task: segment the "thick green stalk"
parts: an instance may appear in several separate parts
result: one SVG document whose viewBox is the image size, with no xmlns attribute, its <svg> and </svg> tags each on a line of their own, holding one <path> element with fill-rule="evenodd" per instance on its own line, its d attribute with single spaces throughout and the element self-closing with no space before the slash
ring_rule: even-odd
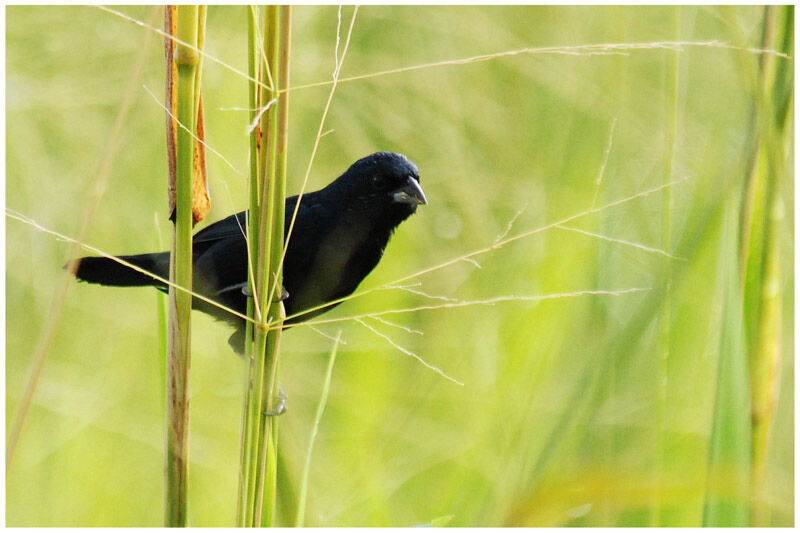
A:
<svg viewBox="0 0 800 533">
<path fill-rule="evenodd" d="M 741 254 L 747 270 L 744 276 L 745 326 L 748 337 L 752 426 L 751 431 L 752 453 L 752 525 L 769 525 L 769 511 L 764 501 L 764 484 L 769 435 L 777 394 L 777 379 L 780 362 L 781 312 L 781 282 L 778 240 L 783 207 L 778 193 L 781 179 L 786 177 L 787 161 L 785 124 L 792 92 L 791 72 L 772 56 L 761 60 L 755 106 L 758 141 L 754 148 L 753 164 L 746 193 L 743 197 L 747 214 L 743 219 Z M 765 9 L 762 47 L 777 48 L 786 53 L 791 53 L 793 40 L 792 9 L 767 5 Z"/>
<path fill-rule="evenodd" d="M 261 106 L 268 105 L 270 109 L 262 116 L 262 140 L 260 156 L 261 171 L 260 194 L 260 208 L 259 227 L 258 256 L 260 268 L 257 269 L 256 285 L 258 290 L 262 324 L 266 324 L 265 317 L 268 313 L 271 302 L 268 298 L 268 285 L 265 281 L 269 279 L 273 233 L 271 229 L 274 222 L 274 210 L 271 202 L 275 188 L 277 124 L 275 105 L 270 103 L 277 97 L 277 88 L 272 85 L 271 89 L 261 88 Z M 272 5 L 266 7 L 263 49 L 266 53 L 265 69 L 270 74 L 273 80 L 277 74 L 278 32 L 279 31 L 278 6 Z"/>
<path fill-rule="evenodd" d="M 767 444 L 777 396 L 777 386 L 778 368 L 780 361 L 781 303 L 778 235 L 779 223 L 782 216 L 782 206 L 777 196 L 777 180 L 775 162 L 770 162 L 771 175 L 768 181 L 763 223 L 764 242 L 759 292 L 760 300 L 756 337 L 756 351 L 751 355 L 752 413 L 753 489 L 753 526 L 768 526 L 768 513 L 763 500 L 763 491 L 766 468 Z"/>
<path fill-rule="evenodd" d="M 715 393 L 712 417 L 712 427 L 708 450 L 708 465 L 702 525 L 712 527 L 740 527 L 749 525 L 751 488 L 750 469 L 751 448 L 750 443 L 749 390 L 747 354 L 744 337 L 742 300 L 739 289 L 739 262 L 729 260 L 735 255 L 737 239 L 734 229 L 739 210 L 732 193 L 727 202 L 722 227 L 722 239 L 718 277 L 723 293 Z"/>
<path fill-rule="evenodd" d="M 250 282 L 254 300 L 248 312 L 258 323 L 248 331 L 246 339 L 250 370 L 243 420 L 240 483 L 240 500 L 237 512 L 237 524 L 246 526 L 273 525 L 276 496 L 277 423 L 272 415 L 278 407 L 274 400 L 277 390 L 278 352 L 281 325 L 285 314 L 281 303 L 274 304 L 275 288 L 281 286 L 280 265 L 283 248 L 285 178 L 288 126 L 288 92 L 278 94 L 278 87 L 288 88 L 289 43 L 291 24 L 289 6 L 267 6 L 263 46 L 267 58 L 256 60 L 256 17 L 250 11 L 250 62 L 251 74 L 259 66 L 259 79 L 270 87 L 258 89 L 251 83 L 251 102 L 261 115 L 260 126 L 251 139 L 251 184 L 249 232 L 250 236 L 249 249 L 252 274 Z"/>
<path fill-rule="evenodd" d="M 270 201 L 274 184 L 274 172 L 275 106 L 270 104 L 274 97 L 274 85 L 269 88 L 261 88 L 259 105 L 269 107 L 261 116 L 261 142 L 259 156 L 260 165 L 257 185 L 259 208 L 251 214 L 258 226 L 257 254 L 253 260 L 255 271 L 255 292 L 258 323 L 254 331 L 253 350 L 255 363 L 253 376 L 254 388 L 251 400 L 250 413 L 254 420 L 254 430 L 251 443 L 248 497 L 250 503 L 247 517 L 249 526 L 258 526 L 261 521 L 265 482 L 265 469 L 268 444 L 268 433 L 265 429 L 266 419 L 265 412 L 266 396 L 270 393 L 266 378 L 268 372 L 267 325 L 271 303 L 267 298 L 266 284 L 269 277 L 272 239 L 271 225 L 273 221 L 273 213 Z M 273 5 L 265 7 L 265 17 L 262 49 L 266 54 L 259 63 L 261 68 L 260 77 L 262 81 L 274 75 L 276 63 L 274 56 L 276 49 L 275 42 L 278 30 L 277 7 Z"/>
<path fill-rule="evenodd" d="M 191 295 L 169 286 L 169 324 L 167 373 L 165 526 L 187 526 L 188 456 L 189 392 Z M 192 289 L 192 207 L 193 137 L 183 128 L 178 128 L 176 158 L 176 203 L 170 271 L 170 280 L 182 288 Z M 196 74 L 199 56 L 196 50 L 179 44 L 175 58 L 178 72 L 178 95 L 177 120 L 192 131 L 195 123 L 195 95 Z M 181 41 L 196 46 L 198 39 L 198 6 L 180 6 L 178 10 L 178 27 L 177 36 Z"/>
<path fill-rule="evenodd" d="M 267 526 L 273 525 L 277 492 L 276 478 L 277 470 L 277 419 L 265 413 L 274 413 L 277 407 L 275 400 L 277 389 L 278 357 L 282 323 L 285 315 L 282 303 L 272 304 L 275 293 L 271 288 L 281 286 L 281 262 L 284 239 L 285 174 L 288 143 L 288 113 L 289 51 L 291 32 L 291 6 L 269 6 L 268 11 L 268 31 L 265 35 L 265 47 L 274 85 L 271 98 L 277 100 L 270 122 L 269 165 L 269 194 L 264 200 L 269 218 L 267 227 L 262 224 L 263 231 L 271 233 L 267 239 L 269 244 L 265 251 L 268 259 L 264 273 L 262 326 L 274 328 L 266 332 L 266 343 L 264 373 L 262 379 L 265 390 L 262 396 L 262 434 L 260 441 L 258 470 L 261 476 L 260 490 L 261 496 L 255 523 Z"/>
<path fill-rule="evenodd" d="M 275 81 L 277 88 L 277 113 L 275 133 L 275 163 L 274 186 L 272 190 L 272 210 L 274 218 L 272 226 L 272 242 L 270 263 L 271 270 L 268 282 L 271 288 L 267 297 L 270 301 L 283 291 L 277 289 L 282 287 L 282 263 L 284 243 L 286 180 L 287 159 L 288 155 L 289 75 L 292 15 L 291 5 L 283 5 L 278 8 L 279 26 L 277 59 L 278 63 Z M 269 374 L 267 378 L 269 392 L 266 398 L 266 412 L 274 412 L 278 407 L 275 403 L 279 363 L 279 348 L 283 322 L 286 316 L 283 302 L 278 302 L 270 319 L 273 329 L 269 333 L 267 349 L 267 355 Z M 269 452 L 267 456 L 267 490 L 265 497 L 269 505 L 261 525 L 273 526 L 277 496 L 278 419 L 274 418 L 267 418 L 267 431 L 269 442 Z"/>
<path fill-rule="evenodd" d="M 758 168 L 760 147 L 761 143 L 759 119 L 762 114 L 765 77 L 765 70 L 768 63 L 768 55 L 761 55 L 755 84 L 752 88 L 753 94 L 748 122 L 746 130 L 749 136 L 749 149 L 747 171 L 742 189 L 739 230 L 740 230 L 739 243 L 740 280 L 742 291 L 745 290 L 748 261 L 752 248 L 750 244 L 757 182 L 756 177 Z M 771 41 L 770 25 L 766 22 L 767 12 L 765 11 L 760 47 L 765 48 Z"/>
<path fill-rule="evenodd" d="M 240 442 L 240 466 L 236 524 L 240 527 L 247 525 L 247 513 L 248 489 L 250 485 L 251 443 L 255 422 L 257 418 L 251 408 L 253 404 L 251 398 L 254 387 L 254 375 L 253 332 L 253 323 L 248 321 L 246 325 L 245 338 L 245 356 L 248 363 L 248 378 L 244 401 Z M 259 176 L 258 129 L 250 134 L 250 186 L 248 214 L 257 213 L 259 204 Z M 248 75 L 255 79 L 258 73 L 257 10 L 256 6 L 246 6 L 248 29 Z M 258 228 L 257 217 L 248 215 L 248 285 L 250 295 L 255 294 L 253 260 L 257 256 Z M 251 82 L 249 88 L 250 123 L 254 123 L 258 114 L 259 91 L 257 85 Z M 247 315 L 253 318 L 255 311 L 254 300 L 252 296 L 247 300 Z"/>
<path fill-rule="evenodd" d="M 157 291 L 156 295 L 157 309 L 158 336 L 159 358 L 160 382 L 162 391 L 166 391 L 166 367 L 168 348 L 168 297 L 161 291 Z M 163 250 L 164 246 L 161 234 L 161 229 L 157 212 L 155 214 L 155 222 L 157 238 L 157 250 Z M 165 407 L 165 398 L 162 394 L 161 398 L 162 404 L 162 411 Z"/>
<path fill-rule="evenodd" d="M 272 243 L 270 263 L 273 267 L 270 279 L 268 298 L 270 301 L 279 293 L 278 289 L 282 280 L 282 267 L 281 262 L 283 254 L 285 210 L 286 178 L 286 169 L 288 150 L 288 132 L 289 94 L 287 90 L 289 86 L 289 72 L 291 29 L 291 6 L 280 6 L 278 10 L 279 26 L 276 55 L 277 61 L 277 69 L 275 81 L 277 88 L 272 97 L 277 98 L 276 107 L 275 135 L 273 148 L 275 153 L 274 186 L 272 198 L 275 219 L 272 228 Z"/>
<path fill-rule="evenodd" d="M 766 63 L 761 113 L 762 153 L 766 163 L 761 167 L 764 193 L 758 224 L 761 235 L 761 245 L 754 287 L 756 315 L 752 327 L 753 340 L 750 359 L 751 399 L 752 403 L 753 499 L 752 526 L 770 526 L 770 515 L 764 495 L 768 441 L 778 394 L 778 369 L 780 365 L 782 316 L 781 311 L 782 298 L 781 287 L 779 232 L 783 215 L 783 205 L 779 196 L 780 180 L 787 177 L 786 132 L 784 128 L 789 108 L 785 103 L 791 99 L 792 87 L 791 71 L 771 57 Z M 766 6 L 765 34 L 772 38 L 767 43 L 771 48 L 777 44 L 780 50 L 788 54 L 793 48 L 793 11 L 791 7 Z"/>
</svg>

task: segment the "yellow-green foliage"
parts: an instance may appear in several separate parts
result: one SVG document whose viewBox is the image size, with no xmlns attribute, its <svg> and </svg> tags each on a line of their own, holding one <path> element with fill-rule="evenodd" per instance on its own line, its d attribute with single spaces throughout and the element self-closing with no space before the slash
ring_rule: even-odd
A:
<svg viewBox="0 0 800 533">
<path fill-rule="evenodd" d="M 497 303 L 381 316 L 418 334 L 367 318 L 363 322 L 464 384 L 449 382 L 356 321 L 322 325 L 318 329 L 331 337 L 343 330 L 324 416 L 319 424 L 308 483 L 305 525 L 647 525 L 701 525 L 707 501 L 709 450 L 743 449 L 712 442 L 712 431 L 717 391 L 741 391 L 741 375 L 720 390 L 720 350 L 742 355 L 748 340 L 731 337 L 729 315 L 739 309 L 750 319 L 751 301 L 729 306 L 731 280 L 742 190 L 753 156 L 751 112 L 758 87 L 759 55 L 745 49 L 761 47 L 764 7 L 590 7 L 364 7 L 359 10 L 342 77 L 521 49 L 609 43 L 720 42 L 732 47 L 686 45 L 680 52 L 652 46 L 620 53 L 521 54 L 343 82 L 338 86 L 310 177 L 310 191 L 325 185 L 358 158 L 380 149 L 404 152 L 418 165 L 429 204 L 398 229 L 383 260 L 362 286 L 370 289 L 492 244 L 521 209 L 508 237 L 661 186 L 667 164 L 681 183 L 670 188 L 672 212 L 665 218 L 663 193 L 654 193 L 574 220 L 565 225 L 618 241 L 553 227 L 474 258 L 408 281 L 409 289 L 382 290 L 346 303 L 319 319 L 447 303 L 416 292 L 462 300 L 640 288 L 650 291 Z M 163 420 L 156 311 L 151 290 L 73 286 L 7 478 L 6 522 L 10 525 L 158 525 L 162 522 Z M 63 234 L 75 235 L 119 106 L 139 53 L 149 56 L 142 83 L 163 101 L 163 45 L 158 37 L 143 47 L 146 30 L 102 9 L 81 7 L 7 7 L 6 205 Z M 235 521 L 240 425 L 246 363 L 229 352 L 227 327 L 195 312 L 192 326 L 190 523 L 198 526 L 231 525 Z M 165 118 L 161 108 L 143 88 L 135 99 L 112 175 L 85 242 L 111 253 L 148 252 L 154 241 L 153 212 L 166 213 Z M 6 420 L 17 410 L 27 372 L 60 278 L 68 245 L 17 220 L 6 219 Z M 790 164 L 774 176 L 782 218 L 772 226 L 777 264 L 781 379 L 767 452 L 762 499 L 770 524 L 793 525 L 793 181 Z M 280 376 L 290 409 L 280 420 L 277 524 L 293 524 L 309 439 L 333 341 L 303 326 L 283 332 Z M 212 204 L 211 221 L 248 206 L 248 111 L 247 79 L 206 57 L 203 84 L 207 141 L 227 161 L 207 152 Z M 297 7 L 293 12 L 292 86 L 330 81 L 336 50 L 337 7 Z M 287 194 L 298 193 L 330 86 L 292 91 Z M 206 51 L 241 72 L 247 72 L 246 21 L 243 8 L 209 7 Z M 619 241 L 662 249 L 665 219 L 670 222 L 666 252 L 677 259 Z M 794 123 L 789 119 L 776 140 L 791 147 Z M 137 20 L 149 19 L 144 6 L 119 9 Z M 665 312 L 663 276 L 671 272 L 669 306 Z M 353 10 L 342 12 L 342 40 Z"/>
</svg>

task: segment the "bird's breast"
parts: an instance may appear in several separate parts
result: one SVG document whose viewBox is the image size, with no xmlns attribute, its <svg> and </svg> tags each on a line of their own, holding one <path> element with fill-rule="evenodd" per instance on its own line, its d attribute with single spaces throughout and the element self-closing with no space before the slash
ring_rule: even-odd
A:
<svg viewBox="0 0 800 533">
<path fill-rule="evenodd" d="M 391 235 L 391 231 L 377 231 L 369 225 L 346 219 L 328 230 L 317 235 L 318 240 L 314 255 L 306 255 L 306 261 L 293 259 L 296 266 L 291 273 L 288 267 L 285 268 L 285 282 L 289 297 L 288 305 L 293 313 L 312 308 L 351 294 L 365 277 L 372 271 L 379 261 Z"/>
</svg>

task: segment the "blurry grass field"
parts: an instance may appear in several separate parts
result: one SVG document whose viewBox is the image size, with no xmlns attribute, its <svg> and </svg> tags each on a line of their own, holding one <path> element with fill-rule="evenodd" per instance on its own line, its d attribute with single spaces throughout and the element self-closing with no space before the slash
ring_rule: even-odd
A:
<svg viewBox="0 0 800 533">
<path fill-rule="evenodd" d="M 762 82 L 794 60 L 752 52 L 763 44 L 764 7 L 363 7 L 359 10 L 342 77 L 519 49 L 608 43 L 717 42 L 722 46 L 649 47 L 612 53 L 524 54 L 343 82 L 337 89 L 310 178 L 310 190 L 321 188 L 360 157 L 378 150 L 402 151 L 418 165 L 429 203 L 400 228 L 363 288 L 375 287 L 489 246 L 508 230 L 509 238 L 594 209 L 562 227 L 551 227 L 498 249 L 411 280 L 411 290 L 382 290 L 344 304 L 320 319 L 443 304 L 414 291 L 464 301 L 557 295 L 564 297 L 428 310 L 381 316 L 421 335 L 366 318 L 364 322 L 461 383 L 447 381 L 354 320 L 320 325 L 320 332 L 342 338 L 311 462 L 306 526 L 417 525 L 452 515 L 449 525 L 689 526 L 709 523 L 711 494 L 745 509 L 740 473 L 750 474 L 748 358 L 754 355 L 753 321 L 772 308 L 780 369 L 759 505 L 762 525 L 794 525 L 793 88 L 788 86 L 788 124 L 752 119 L 779 107 L 786 90 Z M 164 112 L 143 86 L 163 100 L 163 39 L 100 8 L 80 7 L 6 7 L 6 206 L 53 230 L 76 237 L 136 62 L 146 57 L 108 182 L 84 242 L 109 253 L 150 252 L 167 236 Z M 6 524 L 13 526 L 159 525 L 162 521 L 163 417 L 155 290 L 72 286 L 6 481 Z M 191 382 L 190 522 L 200 527 L 233 524 L 245 362 L 229 352 L 227 327 L 195 312 Z M 14 417 L 61 278 L 68 246 L 47 233 L 6 218 L 6 429 Z M 283 334 L 280 379 L 289 397 L 289 412 L 280 419 L 279 524 L 292 524 L 307 448 L 333 341 L 299 326 Z M 214 62 L 205 62 L 203 77 L 207 142 L 226 159 L 208 153 L 213 222 L 247 205 L 247 111 L 247 80 Z M 297 7 L 294 13 L 292 87 L 331 80 L 336 48 L 337 7 Z M 288 194 L 298 193 L 330 86 L 293 90 L 291 98 Z M 744 298 L 740 289 L 739 224 L 747 203 L 742 189 L 755 174 L 753 220 L 772 220 L 768 241 L 753 238 L 748 265 L 774 246 L 773 308 L 751 291 L 761 264 L 747 270 Z M 209 7 L 206 52 L 241 71 L 247 70 L 245 9 Z M 162 11 L 132 6 L 123 13 L 160 28 Z M 611 207 L 602 207 L 685 178 L 674 185 Z M 775 10 L 793 37 L 793 13 Z M 568 294 L 648 289 L 615 295 Z M 776 201 L 758 207 L 771 190 Z"/>
</svg>

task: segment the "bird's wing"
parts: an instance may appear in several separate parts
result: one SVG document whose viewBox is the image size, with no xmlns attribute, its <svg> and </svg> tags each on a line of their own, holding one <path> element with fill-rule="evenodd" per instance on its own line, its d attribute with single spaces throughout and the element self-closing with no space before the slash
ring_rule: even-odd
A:
<svg viewBox="0 0 800 533">
<path fill-rule="evenodd" d="M 237 303 L 246 296 L 247 284 L 247 250 L 244 237 L 246 230 L 246 212 L 243 211 L 214 223 L 194 235 L 194 270 L 198 283 L 206 283 L 202 293 L 231 299 L 231 303 Z M 298 211 L 284 266 L 292 272 L 284 276 L 301 276 L 310 266 L 310 260 L 302 259 L 315 248 L 315 239 L 326 232 L 327 208 L 316 193 L 309 193 L 303 197 L 298 208 L 296 196 L 285 199 L 285 234 L 287 233 L 296 207 Z"/>
<path fill-rule="evenodd" d="M 297 195 L 286 199 L 285 209 L 284 236 L 288 234 L 296 206 L 298 210 L 295 220 L 293 231 L 296 235 L 318 230 L 324 216 L 321 216 L 326 209 L 320 201 L 322 197 L 316 192 L 312 193 L 308 193 L 303 196 L 299 205 L 297 205 Z"/>
<path fill-rule="evenodd" d="M 193 239 L 193 243 L 209 243 L 233 237 L 239 237 L 244 238 L 247 230 L 247 211 L 242 211 L 211 224 L 194 235 Z M 317 203 L 313 193 L 308 193 L 302 199 L 297 219 L 305 218 L 303 215 L 308 211 L 313 209 Z M 297 201 L 297 196 L 293 196 L 286 199 L 285 204 L 285 227 L 288 231 L 289 224 L 293 215 Z"/>
<path fill-rule="evenodd" d="M 229 216 L 210 225 L 193 236 L 193 243 L 205 243 L 238 236 L 244 238 L 247 228 L 246 211 L 243 211 Z"/>
</svg>

